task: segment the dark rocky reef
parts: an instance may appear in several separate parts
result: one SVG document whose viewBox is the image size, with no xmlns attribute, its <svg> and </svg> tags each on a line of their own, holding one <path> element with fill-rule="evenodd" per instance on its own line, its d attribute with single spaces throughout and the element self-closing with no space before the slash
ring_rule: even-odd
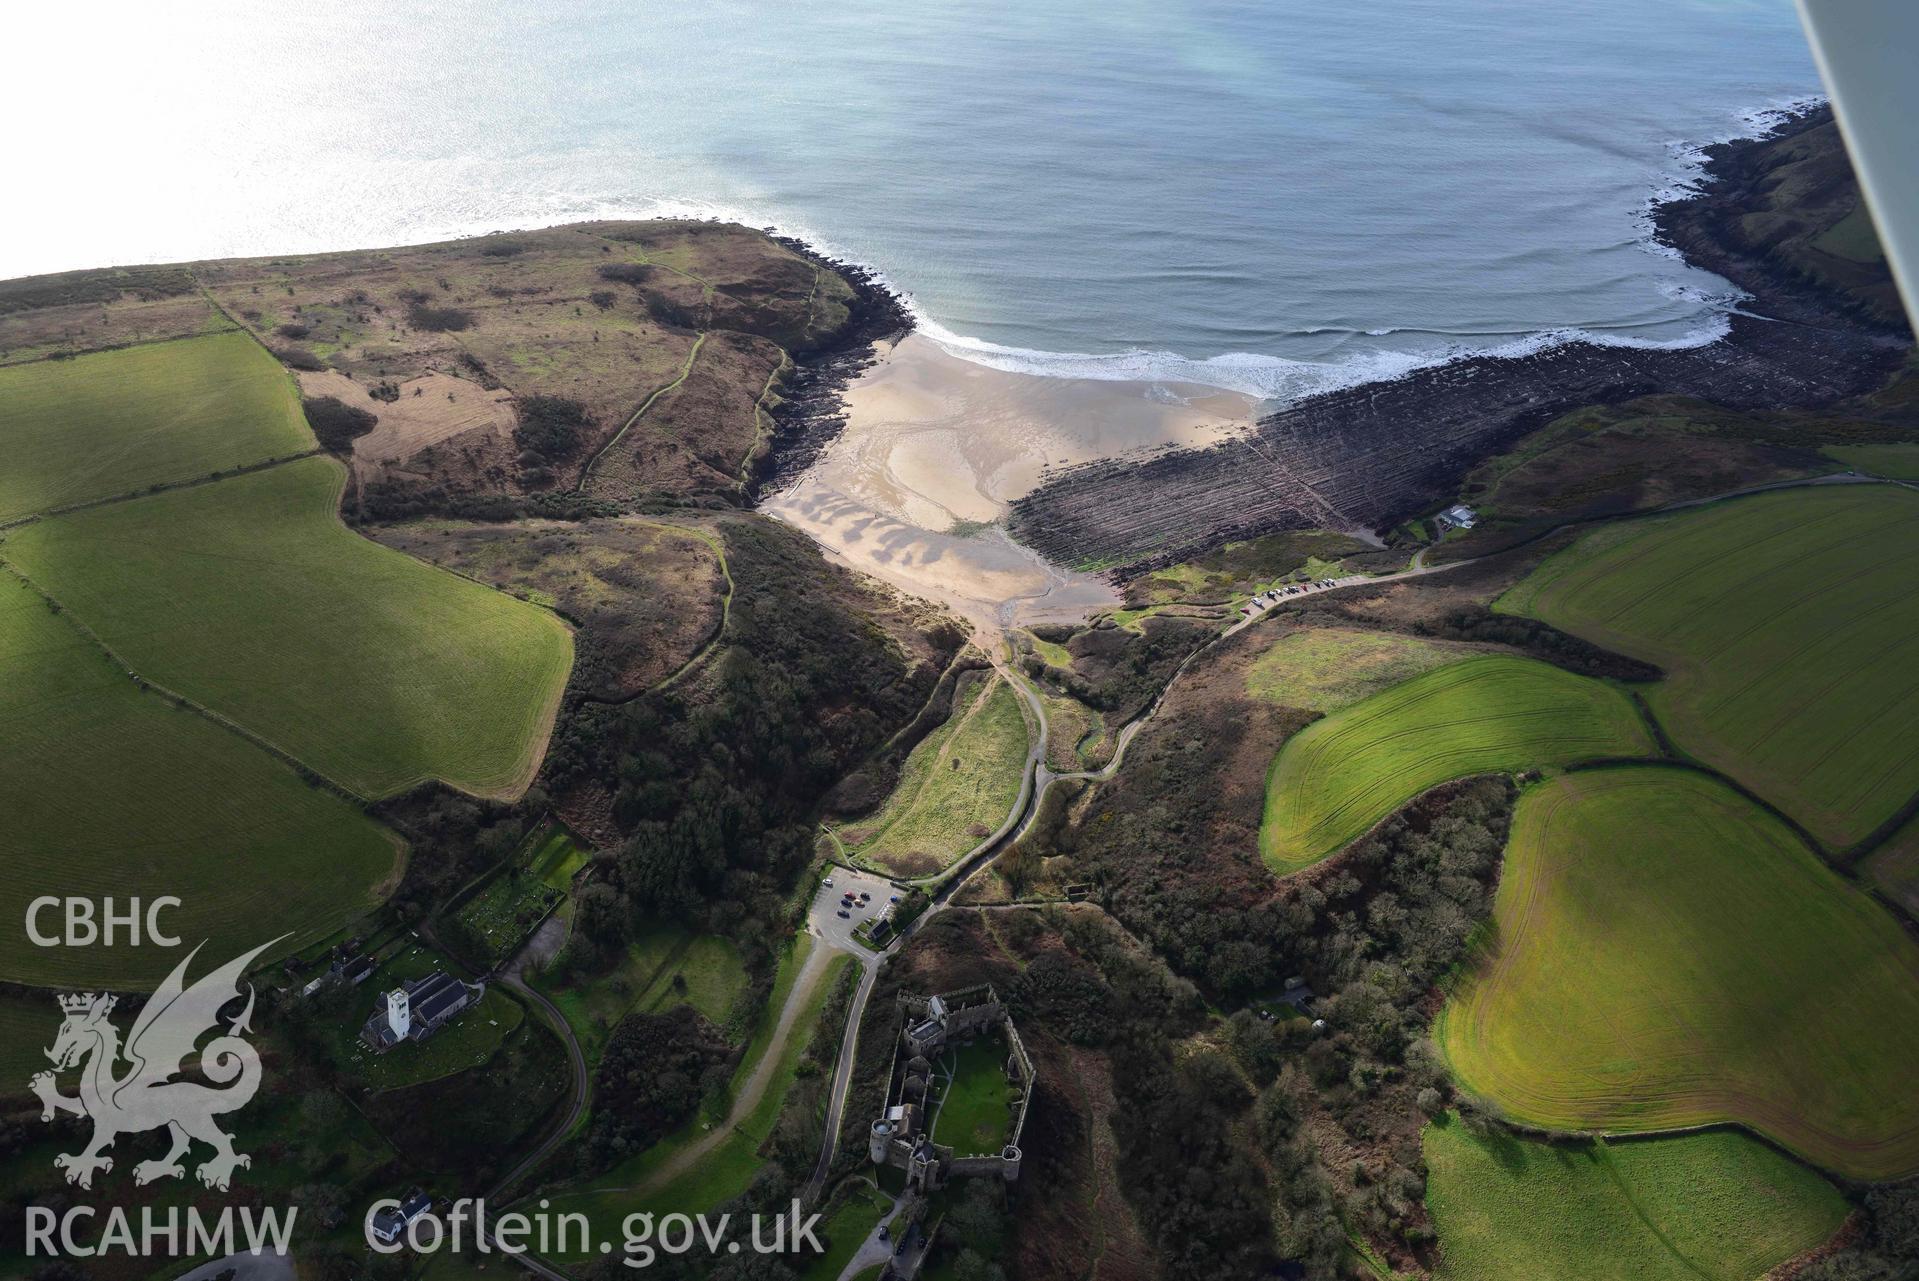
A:
<svg viewBox="0 0 1919 1281">
<path fill-rule="evenodd" d="M 1904 358 L 1912 336 L 1884 307 L 1883 272 L 1855 266 L 1855 281 L 1808 269 L 1807 239 L 1782 202 L 1818 199 L 1812 221 L 1835 220 L 1858 202 L 1849 166 L 1828 109 L 1820 108 L 1786 122 L 1766 138 L 1722 144 L 1709 149 L 1702 192 L 1658 208 L 1654 218 L 1659 240 L 1751 293 L 1720 342 L 1681 351 L 1573 343 L 1522 357 L 1477 357 L 1303 400 L 1263 419 L 1250 435 L 1201 450 L 1171 451 L 1152 458 L 1106 460 L 1060 472 L 1013 506 L 1012 534 L 1057 563 L 1105 567 L 1121 579 L 1188 558 L 1222 543 L 1293 528 L 1386 529 L 1452 496 L 1468 467 L 1571 409 L 1658 393 L 1684 394 L 1739 410 L 1820 406 L 1879 387 Z"/>
</svg>

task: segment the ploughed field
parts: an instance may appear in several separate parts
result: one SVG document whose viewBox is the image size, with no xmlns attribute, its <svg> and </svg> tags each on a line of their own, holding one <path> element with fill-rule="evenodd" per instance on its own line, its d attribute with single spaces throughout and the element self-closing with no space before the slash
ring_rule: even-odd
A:
<svg viewBox="0 0 1919 1281">
<path fill-rule="evenodd" d="M 1755 790 L 1833 848 L 1857 844 L 1898 813 L 1919 789 L 1919 743 L 1910 730 L 1919 717 L 1919 596 L 1910 591 L 1919 550 L 1919 495 L 1889 485 L 1827 486 L 1745 498 L 1700 510 L 1597 531 L 1549 560 L 1499 601 L 1499 608 L 1532 616 L 1617 651 L 1660 665 L 1670 675 L 1647 693 L 1652 710 L 1678 747 Z"/>
<path fill-rule="evenodd" d="M 572 657 L 570 634 L 556 616 L 379 546 L 347 530 L 335 514 L 346 470 L 335 460 L 315 457 L 207 485 L 172 491 L 36 522 L 0 542 L 0 555 L 51 594 L 140 675 L 237 722 L 336 782 L 365 796 L 388 796 L 435 777 L 474 794 L 509 798 L 526 789 L 538 764 Z"/>
<path fill-rule="evenodd" d="M 1919 948 L 1874 901 L 1826 867 L 1787 826 L 1716 779 L 1671 765 L 1577 771 L 1528 790 L 1516 811 L 1488 941 L 1443 1008 L 1434 1035 L 1462 1087 L 1524 1123 L 1558 1129 L 1634 1132 L 1737 1121 L 1824 1167 L 1860 1179 L 1893 1179 L 1919 1171 L 1919 1098 L 1911 1089 L 1911 1065 L 1919 1059 Z"/>
<path fill-rule="evenodd" d="M 1423 1149 L 1428 1164 L 1427 1203 L 1445 1250 L 1436 1275 L 1441 1281 L 1610 1281 L 1748 1281 L 1831 1237 L 1849 1209 L 1836 1190 L 1816 1174 L 1746 1135 L 1726 1130 L 1639 1141 L 1545 1143 L 1497 1133 L 1476 1137 L 1450 1116 L 1426 1130 Z"/>
<path fill-rule="evenodd" d="M 1307 867 L 1340 850 L 1415 796 L 1441 783 L 1477 774 L 1648 755 L 1654 751 L 1653 739 L 1628 697 L 1612 686 L 1531 659 L 1486 654 L 1441 666 L 1326 716 L 1287 741 L 1275 760 L 1268 785 L 1259 845 L 1266 863 L 1281 875 Z"/>
</svg>

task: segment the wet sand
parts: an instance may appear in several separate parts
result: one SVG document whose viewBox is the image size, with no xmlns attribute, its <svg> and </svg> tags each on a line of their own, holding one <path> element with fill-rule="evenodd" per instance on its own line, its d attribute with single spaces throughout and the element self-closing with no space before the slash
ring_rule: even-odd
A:
<svg viewBox="0 0 1919 1281">
<path fill-rule="evenodd" d="M 1075 620 L 1117 603 L 1117 595 L 1103 579 L 1054 565 L 1006 537 L 999 527 L 1011 502 L 1040 486 L 1045 469 L 1173 448 L 1202 448 L 1254 427 L 1258 405 L 1251 397 L 1194 385 L 1048 378 L 993 370 L 952 356 L 923 335 L 911 334 L 893 345 L 845 391 L 846 426 L 804 473 L 761 501 L 761 510 L 804 530 L 832 555 L 914 594 L 937 600 L 989 632 L 1009 624 Z"/>
</svg>

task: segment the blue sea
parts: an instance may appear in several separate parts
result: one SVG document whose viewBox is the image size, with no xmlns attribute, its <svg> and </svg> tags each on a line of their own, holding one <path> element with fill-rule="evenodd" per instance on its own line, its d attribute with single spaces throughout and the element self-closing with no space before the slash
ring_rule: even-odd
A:
<svg viewBox="0 0 1919 1281">
<path fill-rule="evenodd" d="M 1790 0 L 977 0 L 963 5 L 864 0 L 680 3 L 573 0 L 365 0 L 157 5 L 146 3 L 39 6 L 12 16 L 0 63 L 11 192 L 0 219 L 0 277 L 81 266 L 389 244 L 607 215 L 694 214 L 780 227 L 874 268 L 911 297 L 930 334 L 969 359 L 1041 373 L 1186 379 L 1282 398 L 1468 351 L 1518 349 L 1579 333 L 1629 343 L 1697 343 L 1718 333 L 1729 287 L 1649 246 L 1645 210 L 1695 177 L 1697 145 L 1749 131 L 1820 87 Z"/>
</svg>

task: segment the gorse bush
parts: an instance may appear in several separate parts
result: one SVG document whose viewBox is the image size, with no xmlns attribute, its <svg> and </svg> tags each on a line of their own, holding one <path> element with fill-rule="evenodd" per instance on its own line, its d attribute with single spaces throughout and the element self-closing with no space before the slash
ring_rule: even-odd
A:
<svg viewBox="0 0 1919 1281">
<path fill-rule="evenodd" d="M 515 443 L 527 454 L 532 455 L 531 466 L 567 457 L 575 452 L 593 420 L 579 401 L 557 396 L 535 395 L 520 398 L 515 404 L 519 421 L 514 433 Z"/>
<path fill-rule="evenodd" d="M 407 322 L 413 329 L 434 332 L 458 332 L 471 328 L 474 323 L 474 316 L 464 309 L 446 306 L 433 306 L 417 301 L 410 305 L 407 314 Z"/>
<path fill-rule="evenodd" d="M 377 416 L 369 411 L 348 405 L 334 397 L 303 398 L 302 405 L 309 424 L 322 447 L 332 452 L 345 452 L 350 450 L 353 441 L 371 431 L 378 422 Z"/>
</svg>

